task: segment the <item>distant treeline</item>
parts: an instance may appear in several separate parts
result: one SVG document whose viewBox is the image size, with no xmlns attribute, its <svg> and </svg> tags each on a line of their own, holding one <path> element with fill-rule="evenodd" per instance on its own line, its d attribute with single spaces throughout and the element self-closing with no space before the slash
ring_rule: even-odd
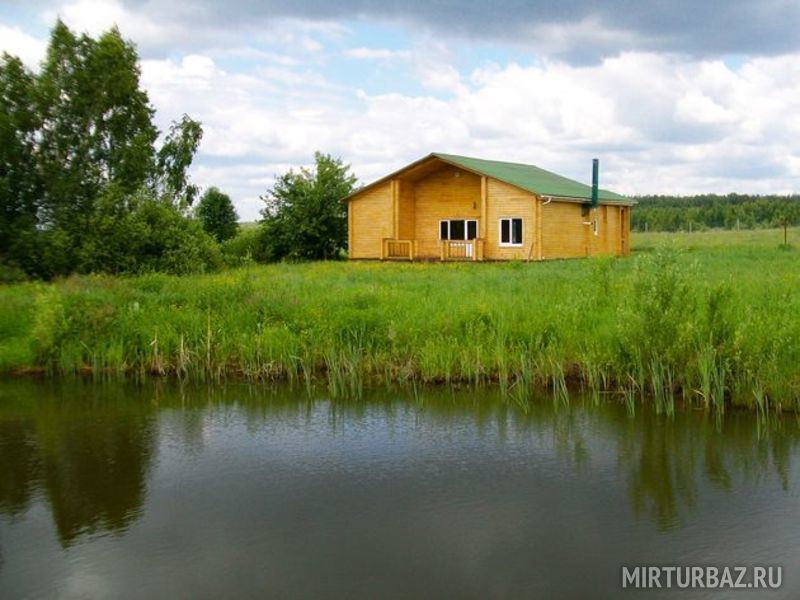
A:
<svg viewBox="0 0 800 600">
<path fill-rule="evenodd" d="M 697 230 L 713 228 L 734 229 L 738 228 L 747 229 L 800 225 L 800 195 L 779 196 L 770 194 L 765 196 L 737 194 L 719 195 L 710 194 L 680 197 L 672 196 L 641 196 L 634 199 L 639 203 L 631 213 L 631 228 L 636 231 L 660 231 Z"/>
</svg>

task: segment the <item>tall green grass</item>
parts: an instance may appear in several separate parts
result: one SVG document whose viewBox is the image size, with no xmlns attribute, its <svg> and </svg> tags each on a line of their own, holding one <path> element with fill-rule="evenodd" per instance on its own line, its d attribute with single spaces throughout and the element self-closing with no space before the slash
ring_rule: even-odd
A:
<svg viewBox="0 0 800 600">
<path fill-rule="evenodd" d="M 74 277 L 52 284 L 20 284 L 0 287 L 0 369 L 8 373 L 36 369 L 52 373 L 85 373 L 97 376 L 173 375 L 181 378 L 219 380 L 230 376 L 259 380 L 286 379 L 307 386 L 327 386 L 332 396 L 357 395 L 374 382 L 494 385 L 521 399 L 533 388 L 548 388 L 564 401 L 575 386 L 595 394 L 613 394 L 628 403 L 643 398 L 653 401 L 659 411 L 671 412 L 676 402 L 688 402 L 720 412 L 733 402 L 771 409 L 796 408 L 800 395 L 800 251 L 738 241 L 732 231 L 728 243 L 719 243 L 719 233 L 693 234 L 692 243 L 671 243 L 642 236 L 633 239 L 640 249 L 629 259 L 595 259 L 538 263 L 448 264 L 323 263 L 292 265 L 248 266 L 218 274 L 177 277 L 156 274 L 131 278 Z"/>
</svg>

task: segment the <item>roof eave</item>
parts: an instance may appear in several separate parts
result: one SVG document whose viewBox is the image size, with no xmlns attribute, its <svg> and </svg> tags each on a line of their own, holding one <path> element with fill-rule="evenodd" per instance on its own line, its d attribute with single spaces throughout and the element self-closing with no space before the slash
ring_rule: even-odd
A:
<svg viewBox="0 0 800 600">
<path fill-rule="evenodd" d="M 591 202 L 591 198 L 587 197 L 586 198 L 582 197 L 562 196 L 557 194 L 539 193 L 537 194 L 543 198 L 550 198 L 555 201 L 577 203 L 584 203 Z M 608 199 L 600 198 L 598 201 L 599 204 L 610 204 L 631 206 L 637 204 L 637 201 L 626 199 Z"/>
</svg>

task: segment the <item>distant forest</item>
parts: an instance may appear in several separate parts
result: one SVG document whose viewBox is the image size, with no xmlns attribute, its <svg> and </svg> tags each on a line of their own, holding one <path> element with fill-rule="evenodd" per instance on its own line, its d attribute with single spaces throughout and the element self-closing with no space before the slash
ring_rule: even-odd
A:
<svg viewBox="0 0 800 600">
<path fill-rule="evenodd" d="M 642 196 L 633 198 L 639 203 L 631 212 L 631 228 L 635 231 L 663 231 L 700 230 L 713 228 L 736 229 L 752 229 L 800 225 L 800 195 L 781 196 L 775 195 L 763 196 L 738 194 L 718 195 L 710 194 L 693 196 Z"/>
</svg>

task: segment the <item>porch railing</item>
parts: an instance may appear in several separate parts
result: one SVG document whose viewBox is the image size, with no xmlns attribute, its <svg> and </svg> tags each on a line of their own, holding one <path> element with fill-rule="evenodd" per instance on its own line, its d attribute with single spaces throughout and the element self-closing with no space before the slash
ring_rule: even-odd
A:
<svg viewBox="0 0 800 600">
<path fill-rule="evenodd" d="M 381 260 L 414 260 L 416 253 L 416 240 L 402 240 L 398 239 L 384 238 L 382 241 L 382 249 Z"/>
<path fill-rule="evenodd" d="M 471 240 L 441 240 L 441 261 L 484 261 L 484 253 L 485 239 L 479 238 Z M 419 256 L 417 248 L 417 240 L 382 238 L 380 260 L 416 260 Z"/>
<path fill-rule="evenodd" d="M 484 256 L 484 240 L 480 238 L 471 240 L 442 240 L 441 245 L 441 261 L 449 260 L 476 261 L 483 260 Z"/>
</svg>

